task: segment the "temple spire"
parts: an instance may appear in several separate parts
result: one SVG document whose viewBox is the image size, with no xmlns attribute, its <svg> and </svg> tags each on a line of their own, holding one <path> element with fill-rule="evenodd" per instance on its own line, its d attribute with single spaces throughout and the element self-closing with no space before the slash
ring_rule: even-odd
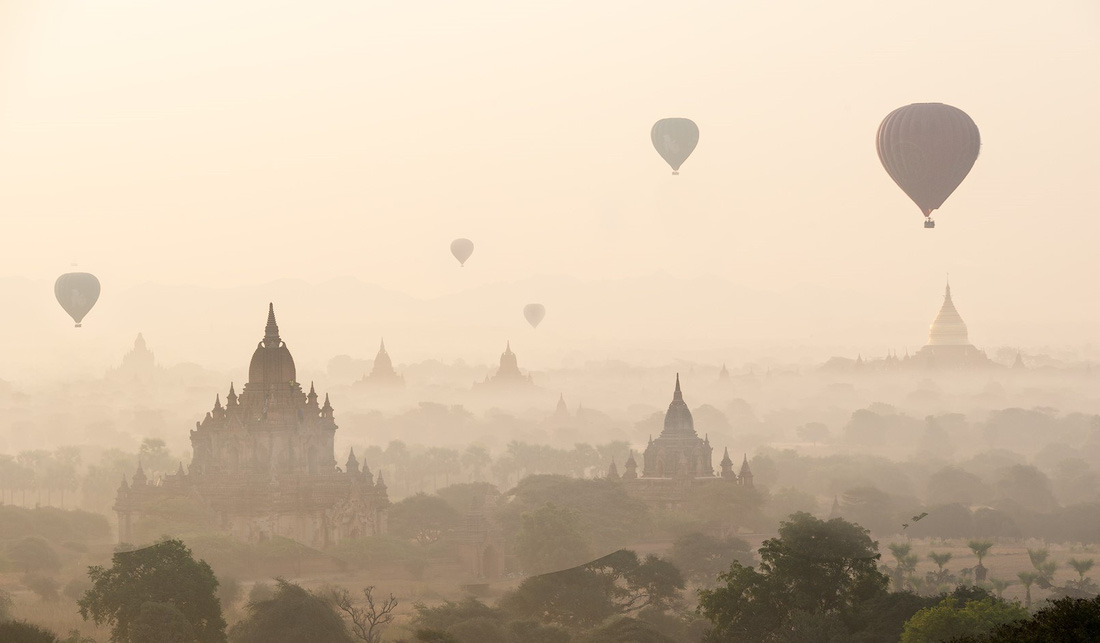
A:
<svg viewBox="0 0 1100 643">
<path fill-rule="evenodd" d="M 384 342 L 384 338 L 382 338 L 380 343 L 379 354 L 385 354 L 386 350 Z"/>
<path fill-rule="evenodd" d="M 273 303 L 269 301 L 269 310 L 265 332 L 265 341 L 272 341 L 277 345 L 280 340 L 279 332 L 273 308 Z"/>
<path fill-rule="evenodd" d="M 677 372 L 676 376 L 676 380 L 674 394 L 674 401 L 682 401 L 683 399 L 680 384 L 679 374 Z"/>
</svg>

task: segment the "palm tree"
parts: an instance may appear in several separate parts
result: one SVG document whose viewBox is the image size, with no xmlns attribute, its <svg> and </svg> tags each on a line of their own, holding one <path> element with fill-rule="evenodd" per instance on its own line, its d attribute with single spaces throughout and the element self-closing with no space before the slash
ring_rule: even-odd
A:
<svg viewBox="0 0 1100 643">
<path fill-rule="evenodd" d="M 983 541 L 973 540 L 968 543 L 969 547 L 978 559 L 978 564 L 975 568 L 975 580 L 984 582 L 987 571 L 982 562 L 985 555 L 987 555 L 993 544 L 991 541 Z"/>
<path fill-rule="evenodd" d="M 944 572 L 944 566 L 952 559 L 952 555 L 950 552 L 942 553 L 933 552 L 928 553 L 928 556 L 937 566 L 940 573 Z"/>
<path fill-rule="evenodd" d="M 910 567 L 910 562 L 915 569 L 917 557 L 910 555 L 911 547 L 910 543 L 892 543 L 887 546 L 896 560 L 896 565 L 894 569 L 894 576 L 895 590 L 900 591 L 903 587 L 904 583 L 905 573 Z"/>
<path fill-rule="evenodd" d="M 1031 590 L 1031 586 L 1038 578 L 1038 574 L 1034 572 L 1019 572 L 1018 577 L 1023 585 L 1024 585 L 1026 590 L 1025 597 L 1025 608 L 1030 609 L 1032 603 Z"/>
<path fill-rule="evenodd" d="M 1049 583 L 1053 581 L 1054 575 L 1057 568 L 1057 562 L 1052 560 L 1041 564 L 1038 568 L 1038 571 L 1041 579 Z"/>
<path fill-rule="evenodd" d="M 1003 593 L 1005 589 L 1013 583 L 1011 581 L 992 578 L 991 577 L 990 582 L 995 592 L 997 597 L 1003 599 Z"/>
<path fill-rule="evenodd" d="M 1029 548 L 1027 551 L 1031 562 L 1034 568 L 1038 570 L 1041 564 L 1046 561 L 1049 555 L 1049 552 L 1046 548 L 1033 550 Z"/>
<path fill-rule="evenodd" d="M 1070 558 L 1067 562 L 1079 575 L 1079 584 L 1083 585 L 1085 580 L 1084 575 L 1092 568 L 1094 563 L 1093 559 L 1078 560 L 1074 558 Z"/>
</svg>

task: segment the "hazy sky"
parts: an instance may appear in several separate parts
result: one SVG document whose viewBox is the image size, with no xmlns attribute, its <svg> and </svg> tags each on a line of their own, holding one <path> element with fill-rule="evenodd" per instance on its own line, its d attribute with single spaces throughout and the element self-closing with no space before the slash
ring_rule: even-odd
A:
<svg viewBox="0 0 1100 643">
<path fill-rule="evenodd" d="M 540 274 L 611 280 L 662 273 L 683 277 L 717 277 L 765 291 L 817 286 L 844 299 L 877 299 L 886 317 L 914 304 L 925 311 L 947 272 L 968 287 L 967 318 L 1020 323 L 1057 334 L 1065 320 L 1100 320 L 1096 291 L 1100 153 L 1100 5 L 1093 0 L 1057 2 L 838 2 L 442 1 L 438 2 L 108 1 L 0 0 L 0 208 L 5 224 L 0 276 L 50 280 L 76 263 L 116 291 L 148 283 L 233 287 L 292 277 L 321 281 L 346 275 L 423 298 Z M 982 131 L 983 151 L 968 179 L 937 214 L 938 228 L 926 232 L 917 209 L 882 170 L 874 149 L 874 131 L 887 112 L 906 103 L 946 102 L 967 111 Z M 649 127 L 668 115 L 690 117 L 701 127 L 701 144 L 675 178 L 650 145 Z M 447 249 L 458 235 L 475 240 L 475 257 L 460 271 Z M 1065 341 L 1091 341 L 1086 332 Z"/>
</svg>

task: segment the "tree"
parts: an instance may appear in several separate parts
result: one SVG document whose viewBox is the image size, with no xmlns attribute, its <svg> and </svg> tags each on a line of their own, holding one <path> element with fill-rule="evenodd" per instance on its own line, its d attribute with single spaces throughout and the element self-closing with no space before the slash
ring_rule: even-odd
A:
<svg viewBox="0 0 1100 643">
<path fill-rule="evenodd" d="M 580 531 L 580 519 L 579 512 L 547 502 L 545 505 L 533 511 L 523 514 L 520 528 L 515 539 L 515 551 L 525 571 L 529 573 L 542 573 L 569 567 L 588 558 L 590 549 L 588 541 Z"/>
<path fill-rule="evenodd" d="M 975 579 L 978 581 L 984 581 L 986 577 L 987 571 L 982 562 L 985 555 L 987 555 L 993 545 L 992 541 L 973 540 L 968 543 L 968 546 L 978 559 L 978 563 L 975 569 Z"/>
<path fill-rule="evenodd" d="M 888 548 L 895 559 L 896 563 L 894 570 L 894 585 L 895 591 L 902 591 L 905 587 L 905 580 L 908 574 L 914 571 L 919 560 L 917 556 L 911 553 L 911 545 L 908 543 L 890 543 Z"/>
<path fill-rule="evenodd" d="M 945 569 L 946 564 L 953 558 L 951 552 L 938 553 L 933 551 L 928 553 L 928 558 L 932 560 L 937 566 L 937 571 L 927 573 L 927 580 L 938 586 L 951 583 L 954 578 L 950 571 Z"/>
<path fill-rule="evenodd" d="M 1012 581 L 999 579 L 995 578 L 991 578 L 989 582 L 993 588 L 998 599 L 1003 599 L 1003 591 L 1012 585 Z"/>
<path fill-rule="evenodd" d="M 323 641 L 327 643 L 355 643 L 355 639 L 348 633 L 344 620 L 331 602 L 306 590 L 298 585 L 279 578 L 276 582 L 275 594 L 271 599 L 247 605 L 248 617 L 233 626 L 230 633 L 234 643 L 297 643 L 301 641 Z"/>
<path fill-rule="evenodd" d="M 351 630 L 354 635 L 366 643 L 377 643 L 381 641 L 382 632 L 394 619 L 394 611 L 398 605 L 398 601 L 391 592 L 389 598 L 376 601 L 374 594 L 374 586 L 367 586 L 362 590 L 366 601 L 366 607 L 359 607 L 354 604 L 348 591 L 344 588 L 331 588 L 330 595 L 334 605 L 345 614 L 352 623 Z"/>
<path fill-rule="evenodd" d="M 44 628 L 21 621 L 0 622 L 0 641 L 7 643 L 59 643 L 57 636 Z"/>
<path fill-rule="evenodd" d="M 44 602 L 55 603 L 61 599 L 59 593 L 60 585 L 54 578 L 38 574 L 28 574 L 23 577 L 22 584 L 39 596 L 39 599 Z"/>
<path fill-rule="evenodd" d="M 461 457 L 461 464 L 472 472 L 471 477 L 473 481 L 480 481 L 482 477 L 482 471 L 492 464 L 492 459 L 487 449 L 483 446 L 471 443 Z"/>
<path fill-rule="evenodd" d="M 662 634 L 650 625 L 642 621 L 628 617 L 623 617 L 590 632 L 578 640 L 579 643 L 675 643 L 674 640 Z"/>
<path fill-rule="evenodd" d="M 1025 587 L 1025 608 L 1030 609 L 1032 604 L 1031 588 L 1038 578 L 1038 574 L 1035 572 L 1025 572 L 1018 572 L 1018 578 Z"/>
<path fill-rule="evenodd" d="M 729 567 L 733 559 L 745 565 L 750 565 L 755 561 L 749 545 L 745 540 L 733 536 L 722 539 L 698 532 L 693 532 L 680 537 L 675 541 L 669 554 L 670 561 L 689 579 L 698 584 L 711 585 L 720 573 Z"/>
<path fill-rule="evenodd" d="M 923 609 L 916 613 L 905 625 L 900 643 L 936 643 L 966 636 L 978 636 L 986 634 L 999 625 L 1010 623 L 1027 618 L 1027 611 L 1017 604 L 1009 604 L 999 600 L 989 598 L 976 601 L 968 601 L 963 608 L 958 607 L 958 600 L 952 596 L 944 599 L 937 606 Z"/>
<path fill-rule="evenodd" d="M 388 524 L 391 532 L 399 537 L 415 540 L 424 546 L 437 541 L 460 524 L 462 518 L 445 500 L 437 496 L 417 493 L 394 504 L 388 510 Z"/>
<path fill-rule="evenodd" d="M 651 554 L 641 561 L 634 551 L 620 550 L 584 565 L 553 573 L 526 578 L 515 591 L 502 598 L 500 604 L 503 609 L 524 618 L 530 618 L 578 629 L 590 629 L 610 616 L 631 614 L 647 608 L 665 611 L 676 603 L 684 586 L 683 575 L 670 563 Z"/>
<path fill-rule="evenodd" d="M 974 637 L 962 639 L 965 643 L 1043 643 L 1056 641 L 1060 643 L 1091 643 L 1100 640 L 1100 596 L 1089 600 L 1063 598 L 1055 600 L 1028 619 L 998 626 L 986 637 Z"/>
<path fill-rule="evenodd" d="M 1096 585 L 1090 578 L 1086 578 L 1085 575 L 1094 565 L 1094 560 L 1090 558 L 1089 559 L 1079 560 L 1071 557 L 1067 562 L 1079 575 L 1078 581 L 1070 581 L 1069 584 L 1079 590 L 1088 591 L 1095 593 Z"/>
<path fill-rule="evenodd" d="M 161 603 L 148 601 L 142 604 L 131 626 L 129 643 L 193 643 L 196 639 L 195 631 L 191 624 L 180 610 L 170 603 Z"/>
<path fill-rule="evenodd" d="M 765 640 L 779 629 L 793 611 L 844 615 L 862 602 L 885 594 L 890 578 L 876 568 L 880 556 L 866 529 L 838 518 L 826 522 L 805 513 L 796 513 L 780 525 L 778 537 L 765 541 L 759 551 L 761 561 L 758 570 L 734 562 L 726 573 L 719 577 L 720 584 L 717 588 L 700 590 L 700 612 L 715 625 L 709 639 L 716 641 L 735 639 Z"/>
<path fill-rule="evenodd" d="M 5 590 L 0 589 L 0 623 L 11 619 L 12 610 L 14 603 L 11 593 Z"/>
<path fill-rule="evenodd" d="M 53 571 L 60 568 L 61 562 L 51 546 L 41 537 L 26 537 L 8 547 L 7 552 L 7 558 L 25 573 L 41 571 Z"/>
<path fill-rule="evenodd" d="M 91 566 L 88 573 L 93 585 L 78 602 L 81 615 L 85 620 L 91 619 L 98 625 L 112 625 L 112 642 L 127 643 L 131 637 L 131 627 L 146 602 L 171 603 L 191 625 L 198 641 L 202 643 L 224 643 L 226 625 L 216 593 L 218 582 L 206 561 L 196 561 L 182 541 L 169 539 L 141 549 L 114 553 L 112 568 Z"/>
</svg>

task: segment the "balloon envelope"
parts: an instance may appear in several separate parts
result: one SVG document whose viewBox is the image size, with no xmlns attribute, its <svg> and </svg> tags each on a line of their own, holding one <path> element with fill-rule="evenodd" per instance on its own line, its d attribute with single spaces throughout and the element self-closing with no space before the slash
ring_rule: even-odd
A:
<svg viewBox="0 0 1100 643">
<path fill-rule="evenodd" d="M 980 150 L 980 137 L 978 128 L 972 119 L 960 109 L 940 103 L 918 103 L 899 108 L 887 115 L 880 125 L 877 135 L 877 152 L 884 167 L 893 180 L 916 204 L 927 217 L 945 201 L 961 183 L 974 165 Z"/>
<path fill-rule="evenodd" d="M 699 130 L 697 126 L 692 120 L 684 118 L 666 118 L 656 122 L 651 129 L 651 138 L 654 146 L 663 159 L 671 166 L 675 174 L 697 146 L 699 138 Z"/>
<path fill-rule="evenodd" d="M 470 240 L 463 238 L 453 240 L 450 247 L 452 255 L 460 262 L 460 265 L 464 267 L 465 261 L 469 259 L 473 251 L 473 244 Z"/>
<path fill-rule="evenodd" d="M 525 306 L 523 311 L 526 319 L 534 329 L 538 326 L 544 318 L 546 312 L 545 308 L 542 304 L 534 303 Z"/>
<path fill-rule="evenodd" d="M 100 283 L 94 275 L 87 273 L 68 273 L 60 276 L 55 283 L 55 297 L 63 308 L 73 319 L 76 327 L 80 327 L 82 320 L 95 304 L 100 294 Z"/>
</svg>

